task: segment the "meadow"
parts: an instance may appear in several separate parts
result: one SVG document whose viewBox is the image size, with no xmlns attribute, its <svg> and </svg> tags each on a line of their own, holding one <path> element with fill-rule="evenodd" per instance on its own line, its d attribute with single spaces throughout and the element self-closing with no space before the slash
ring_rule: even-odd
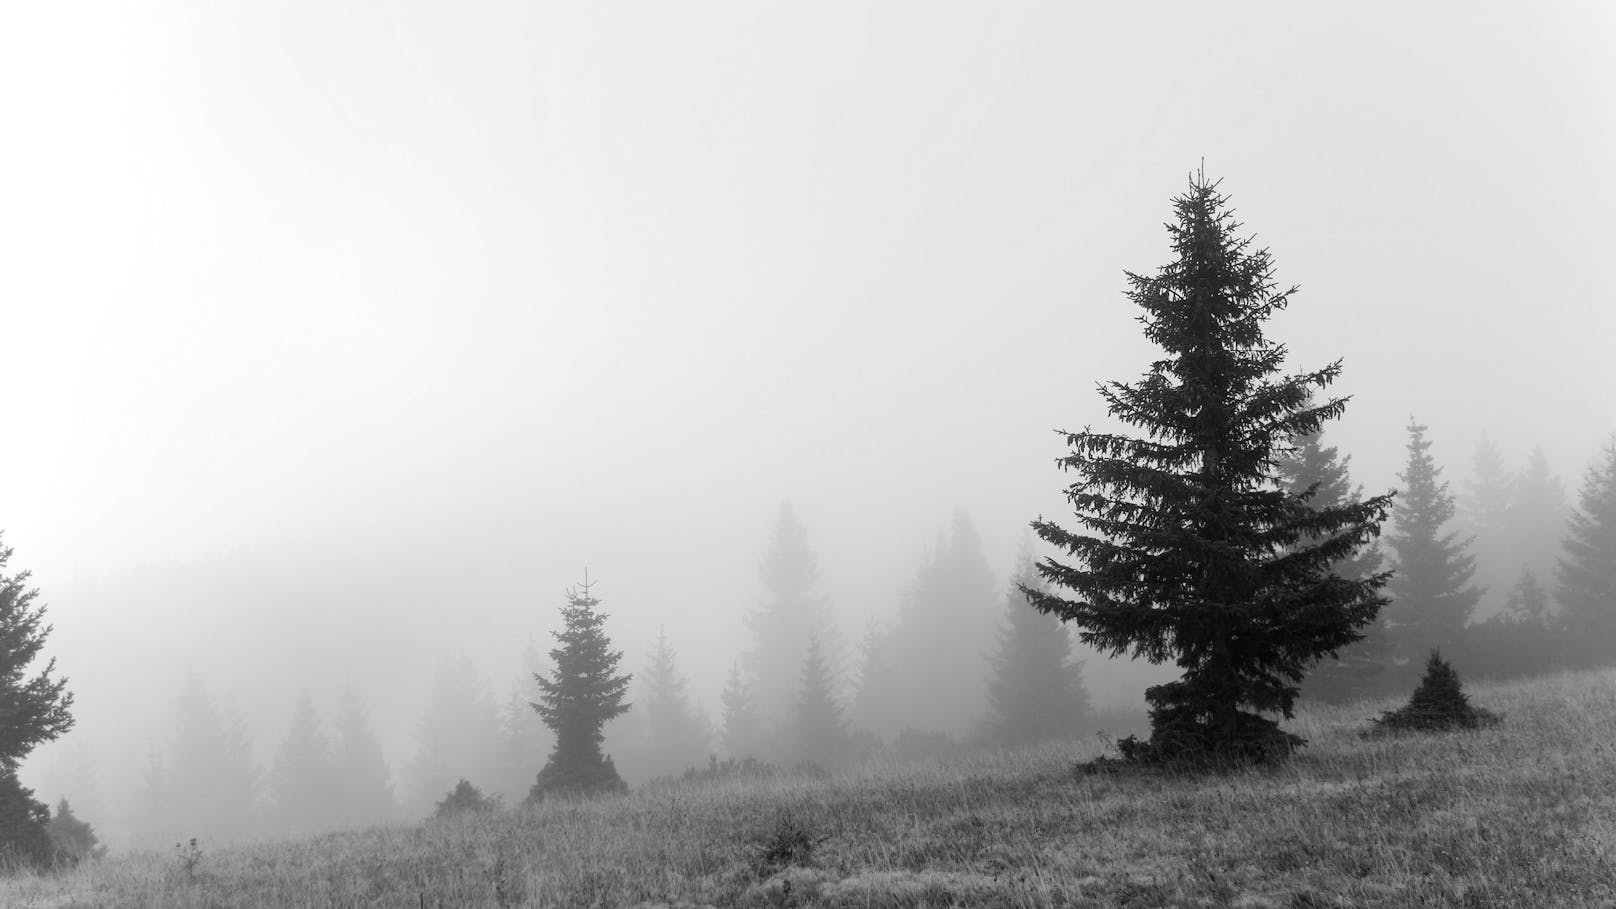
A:
<svg viewBox="0 0 1616 909">
<path fill-rule="evenodd" d="M 1389 702 L 1301 710 L 1288 727 L 1311 740 L 1308 748 L 1286 763 L 1221 775 L 1074 772 L 1072 763 L 1104 751 L 1100 739 L 904 767 L 873 766 L 823 779 L 788 775 L 641 789 L 621 798 L 573 802 L 267 845 L 215 849 L 205 842 L 167 854 L 122 855 L 56 874 L 14 876 L 0 882 L 0 904 L 9 907 L 360 907 L 603 906 L 1049 907 L 1616 906 L 1616 671 L 1469 687 L 1473 702 L 1504 714 L 1502 725 L 1473 732 L 1364 739 L 1358 734 Z"/>
</svg>

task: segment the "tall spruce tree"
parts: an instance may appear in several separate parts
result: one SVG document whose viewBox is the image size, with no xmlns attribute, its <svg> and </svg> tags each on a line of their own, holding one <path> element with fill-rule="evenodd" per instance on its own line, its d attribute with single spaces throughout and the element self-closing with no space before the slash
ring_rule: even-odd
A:
<svg viewBox="0 0 1616 909">
<path fill-rule="evenodd" d="M 722 714 L 721 742 L 726 753 L 731 758 L 757 757 L 762 751 L 761 722 L 751 696 L 750 686 L 746 683 L 738 663 L 733 663 L 727 682 L 721 694 Z"/>
<path fill-rule="evenodd" d="M 31 573 L 3 574 L 14 549 L 0 542 L 0 853 L 9 852 L 14 858 L 34 863 L 48 862 L 50 850 L 46 826 L 50 817 L 49 808 L 17 780 L 18 765 L 36 746 L 56 739 L 73 727 L 73 693 L 66 691 L 66 678 L 53 678 L 55 658 L 48 659 L 39 671 L 30 677 L 29 670 L 37 662 L 52 628 L 44 623 L 45 606 L 33 604 L 39 591 L 26 586 Z"/>
<path fill-rule="evenodd" d="M 819 591 L 819 568 L 817 556 L 810 546 L 805 529 L 790 503 L 781 503 L 769 549 L 759 570 L 768 597 L 746 618 L 755 643 L 745 658 L 745 667 L 753 685 L 753 698 L 765 723 L 777 729 L 788 726 L 794 714 L 799 673 L 810 639 L 818 639 L 833 667 L 836 661 L 837 646 L 828 598 Z"/>
<path fill-rule="evenodd" d="M 288 734 L 277 754 L 269 776 L 269 792 L 278 834 L 298 837 L 326 831 L 337 825 L 339 791 L 329 742 L 322 729 L 311 698 L 305 691 L 298 699 Z"/>
<path fill-rule="evenodd" d="M 1072 738 L 1080 731 L 1091 713 L 1080 665 L 1071 661 L 1071 641 L 1067 630 L 1055 617 L 1029 608 L 1018 587 L 1043 588 L 1029 554 L 1018 578 L 1019 584 L 1007 593 L 1004 623 L 1000 630 L 988 688 L 989 712 L 985 730 L 987 739 L 1004 746 Z"/>
<path fill-rule="evenodd" d="M 1582 666 L 1604 666 L 1616 663 L 1616 438 L 1613 438 L 1587 472 L 1578 497 L 1577 507 L 1568 520 L 1557 575 L 1556 598 L 1560 606 L 1573 651 L 1572 658 Z"/>
<path fill-rule="evenodd" d="M 555 735 L 555 746 L 530 791 L 528 801 L 538 801 L 551 794 L 616 792 L 627 790 L 610 757 L 602 754 L 603 725 L 626 712 L 630 705 L 624 700 L 632 675 L 614 675 L 623 653 L 612 649 L 604 628 L 607 616 L 599 611 L 599 600 L 591 594 L 592 583 L 586 578 L 582 584 L 568 591 L 561 611 L 564 629 L 552 633 L 559 645 L 549 652 L 554 669 L 551 677 L 535 676 L 541 691 L 539 702 L 531 705 Z"/>
<path fill-rule="evenodd" d="M 1210 762 L 1255 760 L 1288 753 L 1303 740 L 1280 729 L 1272 714 L 1290 715 L 1304 674 L 1318 659 L 1358 640 L 1384 603 L 1378 592 L 1385 578 L 1342 579 L 1331 569 L 1374 537 L 1390 505 L 1390 495 L 1319 510 L 1281 488 L 1274 466 L 1276 451 L 1290 439 L 1314 433 L 1344 410 L 1346 398 L 1310 402 L 1341 373 L 1339 361 L 1313 372 L 1281 377 L 1285 348 L 1263 337 L 1264 322 L 1287 304 L 1291 291 L 1277 292 L 1269 253 L 1236 236 L 1237 224 L 1216 184 L 1198 172 L 1175 202 L 1175 220 L 1168 227 L 1176 259 L 1153 276 L 1129 274 L 1129 298 L 1142 309 L 1146 337 L 1166 352 L 1137 383 L 1104 383 L 1098 388 L 1111 416 L 1144 432 L 1140 437 L 1089 430 L 1061 433 L 1074 451 L 1058 463 L 1080 477 L 1065 492 L 1085 532 L 1072 532 L 1041 518 L 1032 525 L 1041 538 L 1077 560 L 1067 564 L 1050 557 L 1039 565 L 1040 577 L 1075 600 L 1024 585 L 1031 606 L 1079 625 L 1082 642 L 1113 655 L 1128 652 L 1156 663 L 1173 660 L 1183 672 L 1181 679 L 1147 689 L 1152 733 L 1149 741 L 1123 740 L 1123 756 L 1132 760 Z"/>
<path fill-rule="evenodd" d="M 336 787 L 335 824 L 342 828 L 357 828 L 384 823 L 394 819 L 397 812 L 388 763 L 370 721 L 368 711 L 352 683 L 345 685 L 338 706 L 332 757 L 333 771 Z"/>
<path fill-rule="evenodd" d="M 1392 659 L 1391 644 L 1383 617 L 1378 617 L 1362 629 L 1364 638 L 1321 660 L 1308 674 L 1302 686 L 1302 696 L 1330 703 L 1377 693 L 1386 688 L 1385 669 Z M 1322 431 L 1295 439 L 1291 448 L 1280 452 L 1276 462 L 1283 490 L 1306 501 L 1310 509 L 1330 509 L 1362 500 L 1362 488 L 1352 483 L 1349 472 L 1350 456 L 1342 457 L 1335 446 L 1324 445 Z M 1354 580 L 1372 577 L 1380 573 L 1383 557 L 1377 543 L 1370 543 L 1330 567 L 1340 577 Z"/>
<path fill-rule="evenodd" d="M 1470 476 L 1465 479 L 1457 504 L 1459 521 L 1473 540 L 1472 551 L 1476 559 L 1476 583 L 1484 590 L 1478 609 L 1483 615 L 1497 614 L 1503 607 L 1506 592 L 1516 577 L 1522 562 L 1516 550 L 1516 532 L 1511 517 L 1514 500 L 1515 479 L 1506 468 L 1498 447 L 1487 434 L 1482 433 L 1472 456 Z"/>
<path fill-rule="evenodd" d="M 1512 488 L 1513 496 L 1510 511 L 1510 524 L 1514 532 L 1512 542 L 1515 558 L 1504 577 L 1513 583 L 1523 565 L 1540 578 L 1552 577 L 1561 548 L 1560 544 L 1570 512 L 1563 482 L 1551 469 L 1542 447 L 1534 445 Z"/>
<path fill-rule="evenodd" d="M 702 764 L 708 757 L 711 731 L 708 719 L 691 704 L 686 691 L 687 680 L 678 673 L 677 656 L 663 628 L 659 628 L 659 634 L 644 677 L 644 704 L 650 749 L 656 761 L 651 772 L 658 775 L 682 771 Z"/>
<path fill-rule="evenodd" d="M 1455 502 L 1429 450 L 1431 443 L 1424 437 L 1428 427 L 1410 419 L 1407 466 L 1399 476 L 1405 487 L 1394 509 L 1394 529 L 1387 537 L 1394 552 L 1396 571 L 1388 587 L 1392 602 L 1387 617 L 1394 643 L 1406 671 L 1418 671 L 1421 661 L 1431 650 L 1440 650 L 1462 665 L 1466 662 L 1465 629 L 1482 594 L 1471 582 L 1475 561 L 1468 553 L 1469 540 L 1447 528 L 1455 513 Z"/>
<path fill-rule="evenodd" d="M 827 768 L 839 765 L 848 757 L 851 747 L 851 738 L 835 690 L 834 678 L 817 638 L 810 638 L 801 668 L 796 715 L 795 741 L 796 749 L 793 756 L 798 760 Z"/>
</svg>

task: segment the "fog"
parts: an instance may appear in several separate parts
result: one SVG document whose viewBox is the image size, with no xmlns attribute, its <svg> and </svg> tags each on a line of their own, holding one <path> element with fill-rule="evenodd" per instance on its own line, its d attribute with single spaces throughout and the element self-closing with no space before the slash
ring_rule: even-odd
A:
<svg viewBox="0 0 1616 909">
<path fill-rule="evenodd" d="M 928 551 L 964 512 L 995 578 L 995 619 L 1033 517 L 1067 518 L 1056 429 L 1107 423 L 1094 383 L 1137 378 L 1154 356 L 1122 294 L 1124 274 L 1165 264 L 1169 199 L 1203 160 L 1298 295 L 1269 326 L 1300 370 L 1343 357 L 1347 416 L 1327 431 L 1370 493 L 1396 486 L 1410 415 L 1429 426 L 1437 460 L 1456 489 L 1484 432 L 1516 471 L 1536 446 L 1571 493 L 1616 422 L 1608 257 L 1616 245 L 1616 13 L 1599 3 L 1299 9 L 1288 4 L 1134 6 L 897 4 L 551 6 L 520 3 L 157 3 L 13 4 L 0 13 L 0 96 L 10 128 L 0 153 L 0 286 L 9 343 L 0 363 L 11 443 L 0 448 L 0 525 L 56 626 L 49 645 L 76 696 L 77 728 L 24 768 L 44 798 L 51 769 L 90 754 L 112 832 L 148 755 L 163 750 L 188 676 L 240 714 L 260 764 L 272 759 L 304 690 L 327 718 L 349 683 L 364 701 L 395 776 L 411 759 L 435 666 L 465 654 L 498 704 L 522 678 L 530 640 L 545 649 L 566 589 L 590 574 L 628 671 L 640 672 L 664 627 L 695 699 L 713 716 L 730 666 L 750 646 L 744 616 L 767 596 L 759 574 L 782 502 L 790 502 L 819 561 L 819 589 L 845 642 L 893 621 Z M 1089 658 L 1085 681 L 1096 704 L 1135 705 L 1157 671 Z"/>
</svg>

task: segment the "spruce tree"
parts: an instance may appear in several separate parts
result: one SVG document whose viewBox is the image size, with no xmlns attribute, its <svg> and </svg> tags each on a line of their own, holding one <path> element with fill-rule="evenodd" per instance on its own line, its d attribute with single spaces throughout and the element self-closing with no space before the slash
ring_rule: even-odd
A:
<svg viewBox="0 0 1616 909">
<path fill-rule="evenodd" d="M 1071 738 L 1079 732 L 1089 717 L 1090 707 L 1079 664 L 1071 661 L 1071 641 L 1066 628 L 1053 616 L 1028 608 L 1027 598 L 1020 592 L 1020 586 L 1043 589 L 1029 555 L 1016 585 L 1006 596 L 1005 618 L 999 633 L 988 690 L 989 710 L 985 733 L 997 745 L 1016 745 Z"/>
<path fill-rule="evenodd" d="M 690 704 L 686 691 L 687 681 L 678 674 L 676 654 L 663 628 L 659 628 L 659 635 L 644 677 L 644 706 L 649 734 L 649 743 L 657 765 L 652 772 L 657 775 L 682 771 L 703 764 L 709 755 L 708 747 L 711 737 L 708 720 Z"/>
<path fill-rule="evenodd" d="M 1485 432 L 1479 439 L 1472 457 L 1470 475 L 1463 484 L 1463 492 L 1458 498 L 1459 521 L 1473 540 L 1472 551 L 1476 559 L 1476 582 L 1483 590 L 1479 611 L 1490 616 L 1501 610 L 1505 593 L 1522 563 L 1516 547 L 1517 533 L 1511 519 L 1515 496 L 1515 478 L 1506 470 L 1502 456 L 1496 445 Z"/>
<path fill-rule="evenodd" d="M 339 797 L 330 746 L 322 729 L 311 698 L 306 692 L 298 698 L 289 732 L 277 754 L 269 779 L 269 792 L 279 833 L 297 837 L 330 830 L 337 822 L 337 801 Z"/>
<path fill-rule="evenodd" d="M 45 661 L 44 667 L 30 677 L 29 670 L 39 658 L 52 628 L 44 623 L 45 605 L 33 605 L 38 591 L 27 586 L 29 571 L 7 575 L 3 572 L 14 550 L 0 542 L 0 853 L 9 850 L 14 856 L 34 863 L 49 859 L 49 848 L 45 825 L 49 819 L 49 809 L 15 779 L 19 764 L 36 746 L 54 740 L 73 727 L 72 694 L 66 690 L 66 678 L 51 678 L 56 669 L 54 657 Z"/>
<path fill-rule="evenodd" d="M 1470 542 L 1447 528 L 1455 513 L 1455 503 L 1431 454 L 1425 426 L 1410 419 L 1407 466 L 1399 476 L 1405 485 L 1394 510 L 1394 529 L 1387 537 L 1396 557 L 1395 572 L 1388 587 L 1392 603 L 1387 615 L 1395 646 L 1409 670 L 1417 667 L 1418 656 L 1436 650 L 1464 656 L 1465 630 L 1481 594 L 1471 583 L 1475 562 L 1467 551 Z"/>
<path fill-rule="evenodd" d="M 1362 639 L 1323 659 L 1307 674 L 1302 687 L 1302 697 L 1336 703 L 1354 697 L 1370 696 L 1385 686 L 1385 668 L 1392 659 L 1391 642 L 1383 619 L 1378 617 L 1363 628 Z M 1322 430 L 1294 440 L 1291 448 L 1281 451 L 1276 462 L 1284 491 L 1303 500 L 1314 510 L 1326 510 L 1362 500 L 1362 488 L 1352 483 L 1349 470 L 1350 456 L 1341 457 L 1336 446 L 1324 445 Z M 1384 558 L 1377 543 L 1370 543 L 1330 567 L 1340 577 L 1356 580 L 1377 576 Z"/>
<path fill-rule="evenodd" d="M 397 812 L 388 765 L 364 704 L 355 688 L 349 683 L 344 688 L 338 707 L 332 760 L 337 792 L 335 823 L 342 828 L 359 828 L 393 820 Z"/>
<path fill-rule="evenodd" d="M 1176 259 L 1153 276 L 1129 274 L 1129 298 L 1142 309 L 1146 337 L 1166 352 L 1137 383 L 1106 382 L 1098 390 L 1112 417 L 1143 432 L 1141 436 L 1086 430 L 1061 433 L 1074 451 L 1058 463 L 1080 478 L 1065 491 L 1084 530 L 1071 532 L 1041 518 L 1032 525 L 1042 539 L 1075 559 L 1071 564 L 1048 558 L 1038 566 L 1042 579 L 1076 598 L 1023 586 L 1031 606 L 1079 625 L 1081 641 L 1112 656 L 1127 652 L 1155 663 L 1175 661 L 1183 677 L 1147 690 L 1152 732 L 1149 741 L 1123 740 L 1123 755 L 1132 760 L 1208 763 L 1255 760 L 1288 753 L 1303 740 L 1280 729 L 1272 714 L 1290 715 L 1303 675 L 1318 659 L 1354 643 L 1379 612 L 1384 577 L 1341 579 L 1331 569 L 1375 536 L 1390 504 L 1390 495 L 1319 510 L 1281 488 L 1274 466 L 1275 453 L 1289 440 L 1316 432 L 1345 408 L 1346 398 L 1310 402 L 1340 374 L 1340 361 L 1310 373 L 1280 376 L 1286 349 L 1263 336 L 1265 320 L 1287 305 L 1291 291 L 1277 292 L 1269 253 L 1234 235 L 1239 227 L 1215 183 L 1197 173 L 1175 204 L 1175 221 L 1168 226 Z"/>
<path fill-rule="evenodd" d="M 1560 549 L 1560 543 L 1569 515 L 1564 483 L 1551 469 L 1541 446 L 1534 446 L 1512 489 L 1513 497 L 1510 512 L 1510 524 L 1514 531 L 1512 544 L 1516 555 L 1514 562 L 1509 565 L 1505 577 L 1512 581 L 1523 565 L 1530 568 L 1537 577 L 1553 577 Z"/>
<path fill-rule="evenodd" d="M 753 685 L 753 698 L 765 723 L 775 728 L 789 724 L 795 708 L 799 672 L 810 638 L 818 638 L 834 664 L 836 651 L 829 599 L 819 591 L 819 568 L 817 556 L 808 542 L 807 533 L 791 504 L 781 503 L 769 549 L 760 567 L 760 576 L 768 596 L 746 619 L 755 643 L 745 658 L 745 667 Z"/>
<path fill-rule="evenodd" d="M 554 669 L 551 677 L 535 676 L 541 691 L 539 702 L 531 705 L 555 735 L 555 746 L 529 793 L 528 801 L 538 801 L 551 794 L 610 792 L 627 790 L 610 758 L 601 753 L 603 724 L 629 710 L 624 700 L 632 675 L 614 675 L 623 652 L 613 650 L 604 629 L 607 616 L 598 610 L 599 600 L 590 593 L 592 583 L 586 578 L 582 584 L 568 591 L 561 612 L 565 628 L 552 633 L 559 645 L 549 652 Z"/>
<path fill-rule="evenodd" d="M 427 816 L 454 780 L 462 777 L 486 783 L 498 775 L 500 745 L 498 712 L 486 682 L 467 654 L 443 655 L 439 659 L 418 731 L 416 755 L 406 769 L 404 794 L 407 812 L 416 816 Z"/>
<path fill-rule="evenodd" d="M 749 689 L 737 663 L 733 663 L 727 682 L 721 694 L 722 714 L 722 744 L 727 755 L 732 758 L 758 757 L 762 750 L 761 723 Z"/>
<path fill-rule="evenodd" d="M 797 760 L 826 768 L 836 766 L 844 761 L 850 751 L 850 735 L 836 695 L 834 678 L 817 638 L 810 638 L 801 669 L 796 715 L 796 750 L 794 756 Z"/>
<path fill-rule="evenodd" d="M 1587 666 L 1604 666 L 1616 663 L 1616 438 L 1612 440 L 1586 474 L 1578 497 L 1577 508 L 1568 519 L 1557 575 L 1556 598 L 1562 611 L 1575 663 Z"/>
</svg>

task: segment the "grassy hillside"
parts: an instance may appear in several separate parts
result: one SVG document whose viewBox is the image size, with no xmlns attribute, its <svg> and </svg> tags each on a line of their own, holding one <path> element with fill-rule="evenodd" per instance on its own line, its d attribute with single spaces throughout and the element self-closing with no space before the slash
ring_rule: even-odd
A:
<svg viewBox="0 0 1616 909">
<path fill-rule="evenodd" d="M 880 768 L 827 780 L 734 781 L 443 823 L 331 836 L 294 843 L 181 855 L 134 856 L 104 861 L 67 874 L 0 881 L 0 906 L 616 906 L 620 905 L 1125 907 L 1184 906 L 1308 907 L 1339 906 L 1608 906 L 1616 904 L 1616 672 L 1472 689 L 1472 701 L 1504 713 L 1504 725 L 1472 733 L 1364 741 L 1355 734 L 1384 704 L 1307 711 L 1291 725 L 1313 744 L 1286 766 L 1220 777 L 1074 776 L 1068 762 L 1098 749 L 1044 748 L 937 766 Z"/>
</svg>

